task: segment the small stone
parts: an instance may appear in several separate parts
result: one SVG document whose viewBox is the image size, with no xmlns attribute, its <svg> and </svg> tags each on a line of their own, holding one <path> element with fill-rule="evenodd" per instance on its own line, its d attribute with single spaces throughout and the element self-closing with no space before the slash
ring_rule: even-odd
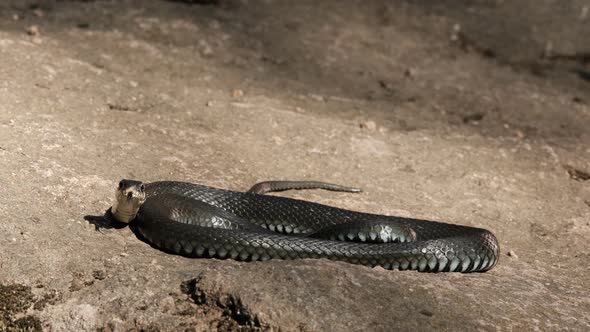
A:
<svg viewBox="0 0 590 332">
<path fill-rule="evenodd" d="M 120 256 L 122 257 L 126 257 L 129 255 L 126 253 L 121 253 Z"/>
<path fill-rule="evenodd" d="M 405 165 L 405 166 L 399 169 L 399 171 L 410 173 L 416 173 L 416 171 L 409 165 Z"/>
<path fill-rule="evenodd" d="M 411 78 L 415 76 L 415 71 L 413 69 L 409 68 L 407 68 L 404 72 L 404 77 L 409 78 Z"/>
<path fill-rule="evenodd" d="M 81 290 L 84 286 L 84 282 L 81 280 L 77 278 L 75 278 L 71 281 L 69 289 L 71 293 L 72 292 L 73 292 Z"/>
<path fill-rule="evenodd" d="M 309 94 L 309 98 L 310 98 L 316 101 L 321 102 L 325 102 L 326 100 L 326 98 L 320 95 L 314 94 Z"/>
<path fill-rule="evenodd" d="M 104 280 L 107 276 L 105 271 L 103 270 L 96 270 L 94 271 L 93 271 L 92 275 L 95 279 L 100 280 Z"/>
<path fill-rule="evenodd" d="M 509 250 L 511 251 L 508 251 L 507 255 L 510 257 L 513 257 L 514 259 L 518 259 L 518 257 L 514 251 L 513 250 Z"/>
<path fill-rule="evenodd" d="M 40 31 L 39 27 L 35 25 L 32 25 L 28 27 L 27 26 L 26 30 L 25 30 L 28 35 L 33 36 L 38 36 L 40 35 Z"/>
<path fill-rule="evenodd" d="M 524 132 L 523 132 L 520 130 L 515 130 L 514 132 L 514 136 L 519 139 L 523 139 L 525 136 Z"/>
<path fill-rule="evenodd" d="M 202 39 L 199 43 L 200 51 L 201 55 L 205 56 L 205 57 L 213 55 L 213 50 L 209 43 L 203 40 Z"/>
<path fill-rule="evenodd" d="M 12 17 L 12 18 L 14 21 L 18 21 L 20 18 L 21 17 L 17 14 L 13 14 Z"/>
<path fill-rule="evenodd" d="M 452 32 L 450 38 L 451 41 L 457 41 L 460 39 L 461 29 L 461 25 L 457 23 L 453 25 Z"/>
<path fill-rule="evenodd" d="M 174 311 L 176 307 L 174 298 L 171 296 L 167 296 L 160 301 L 159 305 L 162 311 L 165 312 L 172 312 Z"/>
<path fill-rule="evenodd" d="M 359 125 L 361 129 L 365 129 L 369 131 L 375 131 L 377 127 L 376 123 L 374 121 L 368 120 L 370 121 L 361 122 Z"/>
<path fill-rule="evenodd" d="M 279 145 L 281 145 L 283 143 L 283 139 L 282 141 L 281 137 L 274 135 L 273 137 L 272 135 L 272 139 L 274 143 L 274 144 Z"/>
<path fill-rule="evenodd" d="M 205 106 L 209 107 L 213 106 L 213 101 L 207 101 L 205 104 Z"/>
<path fill-rule="evenodd" d="M 420 311 L 420 315 L 421 314 L 428 317 L 431 317 L 435 314 L 431 311 L 426 309 L 424 309 Z"/>
<path fill-rule="evenodd" d="M 243 90 L 239 89 L 235 89 L 232 91 L 232 95 L 234 98 L 238 98 L 243 96 L 244 94 Z"/>
<path fill-rule="evenodd" d="M 554 47 L 553 42 L 551 41 L 547 41 L 545 45 L 544 54 L 544 56 L 548 58 L 552 56 L 553 55 Z"/>
<path fill-rule="evenodd" d="M 34 9 L 32 12 L 34 16 L 40 17 L 44 17 L 45 16 L 45 12 L 43 10 L 39 9 Z"/>
<path fill-rule="evenodd" d="M 113 318 L 112 320 L 107 323 L 107 325 L 110 329 L 112 331 L 124 331 L 125 329 L 125 322 L 118 318 Z"/>
</svg>

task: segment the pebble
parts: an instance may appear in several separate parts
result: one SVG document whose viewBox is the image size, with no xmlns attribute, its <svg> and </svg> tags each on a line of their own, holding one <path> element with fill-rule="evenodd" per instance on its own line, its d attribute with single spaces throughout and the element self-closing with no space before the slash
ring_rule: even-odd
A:
<svg viewBox="0 0 590 332">
<path fill-rule="evenodd" d="M 103 270 L 94 270 L 92 274 L 95 279 L 100 280 L 104 280 L 107 276 L 105 271 Z"/>
<path fill-rule="evenodd" d="M 200 42 L 199 40 L 200 51 L 201 55 L 206 56 L 210 56 L 214 53 L 212 48 L 206 41 L 202 40 Z"/>
<path fill-rule="evenodd" d="M 376 123 L 374 121 L 368 120 L 370 121 L 365 121 L 360 123 L 359 125 L 361 129 L 365 129 L 369 131 L 375 131 L 377 127 Z"/>
<path fill-rule="evenodd" d="M 173 297 L 171 296 L 167 296 L 160 301 L 159 305 L 163 312 L 173 312 L 175 309 L 175 301 Z"/>
<path fill-rule="evenodd" d="M 315 94 L 309 94 L 309 97 L 314 100 L 317 101 L 321 102 L 325 102 L 326 100 L 327 99 L 323 96 Z"/>
<path fill-rule="evenodd" d="M 239 89 L 235 89 L 232 91 L 232 95 L 234 98 L 238 98 L 243 96 L 244 94 L 243 90 Z"/>
<path fill-rule="evenodd" d="M 33 15 L 37 17 L 43 17 L 45 16 L 45 12 L 43 10 L 39 9 L 36 9 L 32 11 Z"/>
<path fill-rule="evenodd" d="M 40 35 L 40 31 L 39 27 L 35 25 L 32 25 L 28 27 L 27 26 L 26 30 L 25 30 L 28 35 L 33 36 L 38 36 Z"/>
<path fill-rule="evenodd" d="M 516 138 L 521 139 L 525 138 L 525 135 L 523 131 L 519 130 L 515 130 L 513 133 L 513 134 L 515 137 Z"/>
<path fill-rule="evenodd" d="M 452 29 L 451 38 L 450 36 L 451 41 L 458 41 L 460 37 L 459 38 L 461 31 L 461 25 L 459 24 L 454 24 Z"/>
<path fill-rule="evenodd" d="M 411 78 L 415 76 L 415 71 L 413 69 L 409 68 L 407 68 L 404 72 L 404 77 L 409 78 Z"/>
<path fill-rule="evenodd" d="M 514 251 L 513 250 L 509 250 L 511 251 L 508 251 L 507 255 L 516 259 L 518 259 L 518 257 Z"/>
<path fill-rule="evenodd" d="M 431 311 L 426 309 L 424 309 L 420 311 L 420 315 L 421 314 L 428 317 L 431 317 L 435 314 Z"/>
</svg>

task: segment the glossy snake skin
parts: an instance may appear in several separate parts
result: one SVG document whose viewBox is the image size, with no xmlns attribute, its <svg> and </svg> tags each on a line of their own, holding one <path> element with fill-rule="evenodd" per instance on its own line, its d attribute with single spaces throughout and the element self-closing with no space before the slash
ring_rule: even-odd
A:
<svg viewBox="0 0 590 332">
<path fill-rule="evenodd" d="M 358 191 L 352 188 L 316 182 L 266 182 L 255 185 L 249 192 L 239 192 L 214 188 L 202 185 L 168 181 L 143 184 L 133 180 L 123 180 L 119 189 L 134 186 L 145 193 L 145 199 L 133 221 L 142 236 L 155 246 L 169 252 L 192 257 L 206 257 L 227 258 L 248 261 L 279 259 L 323 258 L 370 266 L 380 266 L 386 269 L 413 270 L 429 272 L 472 272 L 489 270 L 497 263 L 499 255 L 498 241 L 492 233 L 484 229 L 430 221 L 357 212 L 306 201 L 262 194 L 266 192 L 291 189 L 318 188 L 341 191 Z"/>
</svg>

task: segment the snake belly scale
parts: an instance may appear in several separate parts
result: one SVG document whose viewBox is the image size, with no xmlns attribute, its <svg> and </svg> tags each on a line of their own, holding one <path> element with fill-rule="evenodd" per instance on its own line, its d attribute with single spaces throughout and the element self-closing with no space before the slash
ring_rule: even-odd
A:
<svg viewBox="0 0 590 332">
<path fill-rule="evenodd" d="M 270 181 L 257 184 L 248 192 L 239 192 L 182 182 L 167 181 L 147 183 L 131 180 L 122 180 L 116 191 L 117 201 L 108 212 L 120 222 L 132 222 L 144 238 L 154 246 L 169 252 L 191 257 L 229 258 L 246 261 L 283 259 L 324 258 L 369 266 L 380 266 L 386 269 L 413 270 L 428 272 L 466 272 L 487 271 L 496 265 L 499 257 L 499 246 L 496 237 L 490 232 L 484 229 L 431 221 L 358 212 L 291 198 L 263 195 L 267 192 L 284 190 L 317 188 L 340 191 L 358 192 L 358 189 L 317 182 Z"/>
</svg>

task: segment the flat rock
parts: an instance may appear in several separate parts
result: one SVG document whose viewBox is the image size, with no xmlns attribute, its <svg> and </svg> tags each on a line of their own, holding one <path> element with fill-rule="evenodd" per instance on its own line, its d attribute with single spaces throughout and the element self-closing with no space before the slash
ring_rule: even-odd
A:
<svg viewBox="0 0 590 332">
<path fill-rule="evenodd" d="M 499 2 L 495 5 L 442 5 L 417 2 L 256 1 L 150 1 L 60 1 L 30 6 L 19 1 L 3 1 L 0 8 L 0 84 L 0 328 L 59 331 L 196 330 L 343 331 L 444 330 L 455 331 L 590 330 L 589 222 L 590 116 L 588 86 L 582 62 L 576 55 L 590 52 L 579 38 L 590 34 L 582 6 L 563 9 L 554 1 Z M 434 274 L 392 271 L 323 260 L 244 262 L 210 259 L 190 259 L 160 252 L 138 238 L 130 229 L 115 227 L 101 218 L 114 200 L 114 188 L 121 178 L 185 181 L 244 191 L 256 182 L 277 179 L 325 181 L 363 188 L 361 194 L 303 191 L 283 194 L 354 210 L 436 220 L 485 228 L 497 235 L 503 251 L 498 265 L 490 272 Z M 26 33 L 34 25 L 40 33 Z"/>
</svg>

